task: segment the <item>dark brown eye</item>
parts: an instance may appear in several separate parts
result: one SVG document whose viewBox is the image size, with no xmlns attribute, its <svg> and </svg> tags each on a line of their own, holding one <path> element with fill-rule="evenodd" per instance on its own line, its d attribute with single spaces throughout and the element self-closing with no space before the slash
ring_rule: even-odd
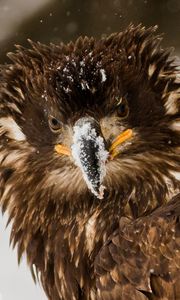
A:
<svg viewBox="0 0 180 300">
<path fill-rule="evenodd" d="M 55 132 L 59 132 L 57 131 L 61 130 L 62 124 L 59 120 L 52 116 L 49 116 L 49 125 L 52 131 Z"/>
<path fill-rule="evenodd" d="M 116 108 L 118 116 L 122 118 L 126 117 L 128 115 L 129 111 L 127 100 L 125 98 L 121 98 L 118 102 L 117 104 L 117 108 Z"/>
</svg>

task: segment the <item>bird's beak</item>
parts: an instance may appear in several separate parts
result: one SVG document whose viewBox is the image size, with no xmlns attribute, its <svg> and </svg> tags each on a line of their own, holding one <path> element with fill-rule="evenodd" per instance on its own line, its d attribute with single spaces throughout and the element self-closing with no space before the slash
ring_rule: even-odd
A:
<svg viewBox="0 0 180 300">
<path fill-rule="evenodd" d="M 103 193 L 104 187 L 102 184 L 102 182 L 106 172 L 105 168 L 105 164 L 109 154 L 105 147 L 105 142 L 100 132 L 100 128 L 98 124 L 94 118 L 89 117 L 85 117 L 78 120 L 75 124 L 73 128 L 73 144 L 71 148 L 72 150 L 72 155 L 76 164 L 81 170 L 85 181 L 88 187 L 94 195 L 100 199 L 103 198 Z"/>
</svg>

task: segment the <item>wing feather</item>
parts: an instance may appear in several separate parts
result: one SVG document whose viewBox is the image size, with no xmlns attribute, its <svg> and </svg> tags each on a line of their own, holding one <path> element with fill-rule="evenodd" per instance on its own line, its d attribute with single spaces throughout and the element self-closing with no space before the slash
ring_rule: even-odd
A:
<svg viewBox="0 0 180 300">
<path fill-rule="evenodd" d="M 112 234 L 99 253 L 96 259 L 95 264 L 96 281 L 98 292 L 98 299 L 109 300 L 107 299 L 136 300 L 146 299 L 157 300 L 180 300 L 180 247 L 180 193 L 167 204 L 155 210 L 149 215 L 133 220 L 123 217 L 120 220 L 118 229 Z"/>
</svg>

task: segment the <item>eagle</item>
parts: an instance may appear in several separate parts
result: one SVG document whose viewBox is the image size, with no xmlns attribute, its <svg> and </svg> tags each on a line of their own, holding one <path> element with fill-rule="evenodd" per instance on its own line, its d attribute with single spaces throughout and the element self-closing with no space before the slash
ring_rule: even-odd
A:
<svg viewBox="0 0 180 300">
<path fill-rule="evenodd" d="M 162 49 L 162 35 L 156 34 L 156 27 L 145 28 L 141 25 L 130 24 L 124 31 L 98 39 L 91 37 L 80 37 L 74 42 L 47 45 L 29 40 L 29 48 L 17 45 L 15 52 L 7 54 L 11 62 L 0 66 L 0 201 L 2 212 L 8 212 L 8 223 L 12 224 L 10 240 L 13 246 L 17 248 L 18 262 L 25 253 L 34 281 L 40 281 L 49 300 L 180 300 L 180 115 L 180 71 L 170 49 Z"/>
</svg>

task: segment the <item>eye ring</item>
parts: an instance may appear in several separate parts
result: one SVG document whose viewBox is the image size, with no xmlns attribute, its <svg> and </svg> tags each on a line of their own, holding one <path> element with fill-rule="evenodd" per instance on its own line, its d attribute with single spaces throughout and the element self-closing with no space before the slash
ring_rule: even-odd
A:
<svg viewBox="0 0 180 300">
<path fill-rule="evenodd" d="M 127 117 L 129 113 L 129 109 L 128 104 L 126 99 L 122 97 L 122 98 L 119 99 L 116 107 L 116 110 L 119 117 L 123 118 Z"/>
<path fill-rule="evenodd" d="M 52 131 L 55 132 L 59 132 L 61 130 L 62 126 L 61 120 L 60 122 L 57 118 L 53 117 L 55 116 L 50 115 L 48 119 L 49 126 Z"/>
</svg>

